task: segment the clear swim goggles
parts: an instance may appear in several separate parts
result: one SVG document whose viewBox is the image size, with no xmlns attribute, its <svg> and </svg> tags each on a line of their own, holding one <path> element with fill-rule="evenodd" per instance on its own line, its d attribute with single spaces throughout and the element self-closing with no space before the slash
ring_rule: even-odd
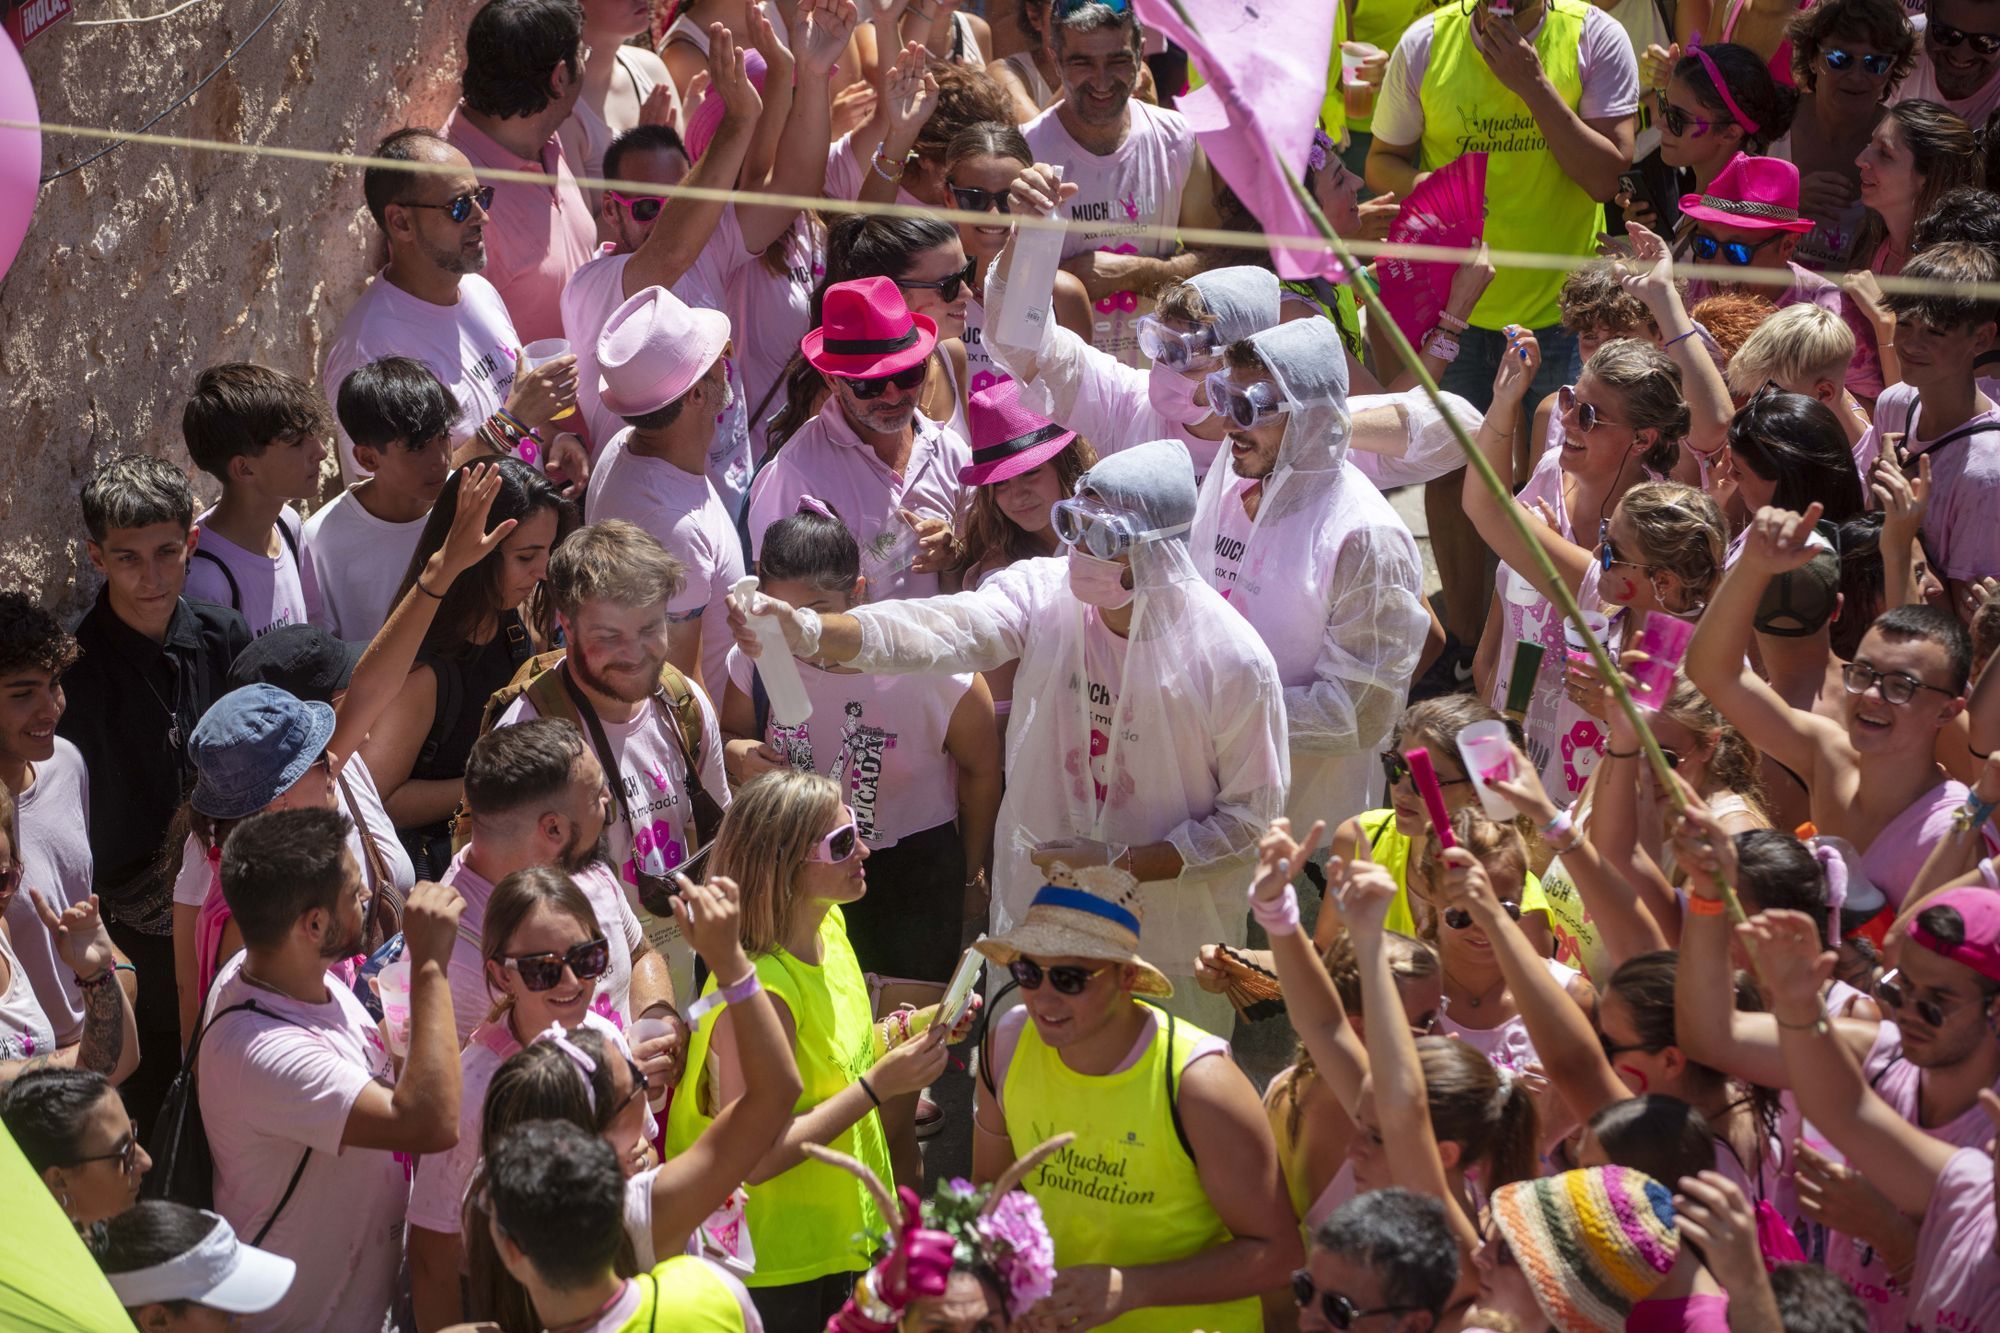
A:
<svg viewBox="0 0 2000 1333">
<path fill-rule="evenodd" d="M 1155 315 L 1149 314 L 1138 319 L 1136 335 L 1139 348 L 1150 360 L 1165 369 L 1178 372 L 1209 367 L 1219 363 L 1221 349 L 1213 326 L 1190 332 L 1171 327 Z"/>
<path fill-rule="evenodd" d="M 1225 371 L 1215 371 L 1207 376 L 1204 382 L 1211 411 L 1238 429 L 1249 430 L 1265 418 L 1289 410 L 1289 406 L 1275 385 L 1268 382 L 1260 382 L 1245 388 L 1231 384 Z"/>
<path fill-rule="evenodd" d="M 1062 542 L 1099 559 L 1115 559 L 1142 542 L 1178 536 L 1189 531 L 1191 523 L 1156 529 L 1142 529 L 1132 515 L 1087 497 L 1061 499 L 1054 504 L 1051 517 L 1054 530 Z"/>
</svg>

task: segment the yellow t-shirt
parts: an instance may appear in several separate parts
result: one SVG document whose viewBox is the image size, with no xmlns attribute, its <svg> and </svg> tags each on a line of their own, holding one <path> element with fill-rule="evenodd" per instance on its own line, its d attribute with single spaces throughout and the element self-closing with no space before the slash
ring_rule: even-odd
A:
<svg viewBox="0 0 2000 1333">
<path fill-rule="evenodd" d="M 1409 903 L 1408 872 L 1414 841 L 1396 829 L 1393 809 L 1379 809 L 1365 812 L 1357 817 L 1367 844 L 1369 859 L 1389 870 L 1398 886 L 1385 920 L 1385 930 L 1415 938 L 1418 931 Z M 1523 888 L 1521 906 L 1523 916 L 1536 912 L 1549 916 L 1551 907 L 1538 877 L 1529 871 Z"/>
</svg>

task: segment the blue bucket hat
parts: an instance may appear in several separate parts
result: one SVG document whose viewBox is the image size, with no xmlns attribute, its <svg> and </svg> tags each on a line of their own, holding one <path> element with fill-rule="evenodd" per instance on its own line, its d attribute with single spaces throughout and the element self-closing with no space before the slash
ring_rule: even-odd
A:
<svg viewBox="0 0 2000 1333">
<path fill-rule="evenodd" d="M 276 686 L 255 683 L 225 694 L 202 716 L 190 739 L 190 753 L 199 775 L 190 801 L 196 811 L 213 819 L 240 819 L 258 812 L 291 788 L 323 753 L 335 729 L 335 710 L 325 703 L 302 701 Z"/>
</svg>

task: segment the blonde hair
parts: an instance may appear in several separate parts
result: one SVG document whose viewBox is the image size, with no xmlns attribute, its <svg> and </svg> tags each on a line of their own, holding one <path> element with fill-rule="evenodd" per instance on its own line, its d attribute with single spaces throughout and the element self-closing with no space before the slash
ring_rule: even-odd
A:
<svg viewBox="0 0 2000 1333">
<path fill-rule="evenodd" d="M 1650 343 L 1627 337 L 1604 343 L 1585 365 L 1583 371 L 1619 397 L 1623 421 L 1634 433 L 1651 428 L 1658 436 L 1640 455 L 1641 464 L 1656 473 L 1666 473 L 1679 458 L 1681 441 L 1687 434 L 1692 416 L 1685 401 L 1680 369 L 1667 353 Z"/>
<path fill-rule="evenodd" d="M 1403 986 L 1439 977 L 1442 968 L 1436 953 L 1423 941 L 1395 932 L 1384 932 L 1382 946 L 1399 991 Z M 1349 1016 L 1365 1018 L 1358 953 L 1348 931 L 1343 928 L 1334 938 L 1321 959 Z M 1282 1095 L 1285 1099 L 1288 1137 L 1296 1141 L 1303 1115 L 1303 1093 L 1306 1080 L 1317 1076 L 1316 1067 L 1304 1042 L 1298 1042 L 1294 1056 L 1294 1076 L 1287 1081 Z"/>
<path fill-rule="evenodd" d="M 1761 754 L 1738 729 L 1734 727 L 1692 682 L 1677 670 L 1668 698 L 1659 713 L 1713 746 L 1705 767 L 1708 778 L 1717 788 L 1738 794 L 1759 815 L 1768 819 L 1768 795 L 1761 776 Z"/>
<path fill-rule="evenodd" d="M 1855 334 L 1837 314 L 1803 301 L 1779 310 L 1760 323 L 1729 360 L 1725 372 L 1731 394 L 1745 399 L 1769 382 L 1787 385 L 1825 380 L 1838 385 L 1843 382 L 1856 350 Z"/>
<path fill-rule="evenodd" d="M 1492 880 L 1496 896 L 1505 897 L 1510 886 L 1517 897 L 1525 888 L 1528 869 L 1528 848 L 1514 821 L 1502 823 L 1489 819 L 1478 806 L 1467 806 L 1454 813 L 1450 821 L 1457 845 L 1471 853 Z M 1427 830 L 1421 854 L 1410 867 L 1408 888 L 1413 917 L 1418 918 L 1420 938 L 1433 945 L 1437 944 L 1437 928 L 1442 905 L 1433 885 L 1443 851 L 1436 829 Z M 1430 910 L 1421 913 L 1416 910 L 1420 905 Z"/>
<path fill-rule="evenodd" d="M 831 780 L 818 774 L 790 771 L 770 773 L 740 788 L 726 813 L 708 859 L 707 876 L 732 878 L 740 888 L 741 941 L 747 954 L 766 955 L 781 947 L 788 934 L 798 902 L 797 881 L 809 855 L 837 818 L 842 807 L 840 788 Z"/>
<path fill-rule="evenodd" d="M 1647 482 L 1634 486 L 1617 502 L 1632 530 L 1637 554 L 1644 557 L 1644 562 L 1678 577 L 1686 590 L 1690 604 L 1679 610 L 1698 610 L 1705 605 L 1721 578 L 1726 547 L 1724 522 L 1717 503 L 1702 490 L 1676 482 Z"/>
<path fill-rule="evenodd" d="M 565 617 L 573 617 L 583 604 L 601 601 L 624 607 L 642 607 L 664 602 L 678 595 L 685 585 L 685 565 L 648 532 L 629 521 L 612 519 L 581 527 L 556 547 L 548 561 L 547 584 L 556 607 Z"/>
</svg>

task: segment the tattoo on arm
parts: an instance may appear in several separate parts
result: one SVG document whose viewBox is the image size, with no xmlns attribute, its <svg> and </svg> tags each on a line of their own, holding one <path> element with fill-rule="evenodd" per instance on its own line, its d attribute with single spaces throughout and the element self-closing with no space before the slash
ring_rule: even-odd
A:
<svg viewBox="0 0 2000 1333">
<path fill-rule="evenodd" d="M 110 985 L 100 984 L 83 989 L 85 1020 L 78 1058 L 78 1066 L 110 1076 L 122 1057 L 124 1041 L 124 994 L 115 981 Z"/>
</svg>

